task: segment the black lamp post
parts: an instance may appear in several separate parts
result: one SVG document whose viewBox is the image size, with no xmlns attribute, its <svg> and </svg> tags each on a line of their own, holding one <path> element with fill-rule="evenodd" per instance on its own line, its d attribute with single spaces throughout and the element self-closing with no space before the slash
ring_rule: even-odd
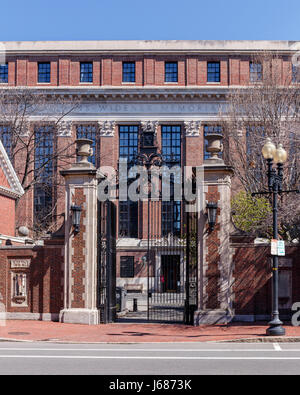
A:
<svg viewBox="0 0 300 395">
<path fill-rule="evenodd" d="M 282 144 L 279 144 L 278 148 L 275 147 L 270 138 L 267 138 L 265 145 L 262 149 L 262 154 L 267 161 L 268 171 L 267 169 L 268 181 L 268 185 L 269 193 L 272 193 L 273 219 L 273 239 L 278 240 L 278 194 L 284 192 L 282 191 L 283 173 L 283 163 L 285 163 L 287 159 L 287 152 L 283 149 Z M 279 318 L 278 291 L 278 255 L 273 255 L 272 274 L 272 319 L 269 323 L 270 326 L 265 333 L 270 336 L 280 336 L 285 335 L 285 330 L 282 326 L 282 322 Z M 277 166 L 277 173 L 273 166 L 273 160 Z"/>
<path fill-rule="evenodd" d="M 81 206 L 76 205 L 72 205 L 71 207 L 72 215 L 72 224 L 74 228 L 74 233 L 79 233 L 80 229 L 80 221 L 81 213 L 82 209 Z"/>
<path fill-rule="evenodd" d="M 206 205 L 207 209 L 207 214 L 209 229 L 211 233 L 214 229 L 216 223 L 217 211 L 218 206 L 217 203 L 212 202 L 208 202 Z"/>
</svg>

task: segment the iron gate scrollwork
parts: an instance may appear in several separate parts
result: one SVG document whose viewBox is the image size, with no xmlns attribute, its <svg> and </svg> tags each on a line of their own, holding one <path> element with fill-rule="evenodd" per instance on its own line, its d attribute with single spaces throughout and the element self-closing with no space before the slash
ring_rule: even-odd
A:
<svg viewBox="0 0 300 395">
<path fill-rule="evenodd" d="M 116 208 L 113 202 L 109 201 L 102 202 L 98 202 L 98 299 L 98 308 L 100 312 L 100 322 L 105 323 L 114 322 L 116 318 Z"/>
<path fill-rule="evenodd" d="M 197 306 L 197 300 L 198 236 L 198 222 L 196 213 L 187 213 L 185 210 L 185 202 L 177 202 L 149 201 L 149 219 L 148 256 L 149 256 L 148 269 L 148 312 L 147 316 L 149 321 L 173 322 L 193 324 L 193 316 Z"/>
</svg>

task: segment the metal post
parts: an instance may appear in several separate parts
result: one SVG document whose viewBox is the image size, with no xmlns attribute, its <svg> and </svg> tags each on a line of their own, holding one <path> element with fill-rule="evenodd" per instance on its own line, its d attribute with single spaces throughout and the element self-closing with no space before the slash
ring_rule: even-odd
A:
<svg viewBox="0 0 300 395">
<path fill-rule="evenodd" d="M 269 336 L 280 336 L 285 335 L 285 330 L 282 326 L 282 323 L 279 318 L 278 291 L 278 256 L 274 254 L 273 258 L 272 273 L 272 319 L 269 323 L 270 326 L 265 333 Z M 278 175 L 276 175 L 276 171 L 272 172 L 268 171 L 268 177 L 269 185 L 272 185 L 273 211 L 273 238 L 278 241 L 278 193 L 282 188 L 282 165 L 278 164 Z M 273 177 L 273 181 L 269 182 L 271 177 Z"/>
<path fill-rule="evenodd" d="M 149 279 L 150 272 L 149 268 L 150 260 L 150 198 L 149 193 L 148 191 L 147 210 L 147 218 L 148 222 L 147 227 L 148 225 L 147 232 L 147 319 L 149 322 L 149 303 L 150 291 L 149 287 L 150 283 L 150 277 Z"/>
</svg>

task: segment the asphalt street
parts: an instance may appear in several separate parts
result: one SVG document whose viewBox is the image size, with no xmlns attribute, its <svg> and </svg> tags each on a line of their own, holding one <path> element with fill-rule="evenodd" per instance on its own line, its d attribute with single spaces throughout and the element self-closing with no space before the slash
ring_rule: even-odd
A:
<svg viewBox="0 0 300 395">
<path fill-rule="evenodd" d="M 257 375 L 266 374 L 278 375 L 287 374 L 300 374 L 300 343 L 187 343 L 117 344 L 70 344 L 31 342 L 0 342 L 0 374 L 11 375 L 19 374 L 58 375 L 64 374 L 73 375 L 166 375 L 253 374 Z"/>
</svg>

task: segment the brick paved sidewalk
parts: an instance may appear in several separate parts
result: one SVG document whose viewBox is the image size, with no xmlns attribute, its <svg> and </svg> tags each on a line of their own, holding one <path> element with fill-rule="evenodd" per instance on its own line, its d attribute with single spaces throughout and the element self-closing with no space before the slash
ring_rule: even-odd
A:
<svg viewBox="0 0 300 395">
<path fill-rule="evenodd" d="M 267 325 L 261 324 L 236 324 L 194 327 L 175 324 L 166 324 L 118 323 L 103 325 L 92 326 L 72 324 L 65 324 L 53 322 L 31 321 L 6 321 L 6 326 L 0 326 L 0 339 L 7 339 L 45 341 L 80 342 L 138 343 L 143 342 L 196 342 L 229 340 L 250 338 L 257 339 L 262 336 L 264 336 Z M 300 327 L 285 326 L 287 337 L 300 337 Z"/>
</svg>

